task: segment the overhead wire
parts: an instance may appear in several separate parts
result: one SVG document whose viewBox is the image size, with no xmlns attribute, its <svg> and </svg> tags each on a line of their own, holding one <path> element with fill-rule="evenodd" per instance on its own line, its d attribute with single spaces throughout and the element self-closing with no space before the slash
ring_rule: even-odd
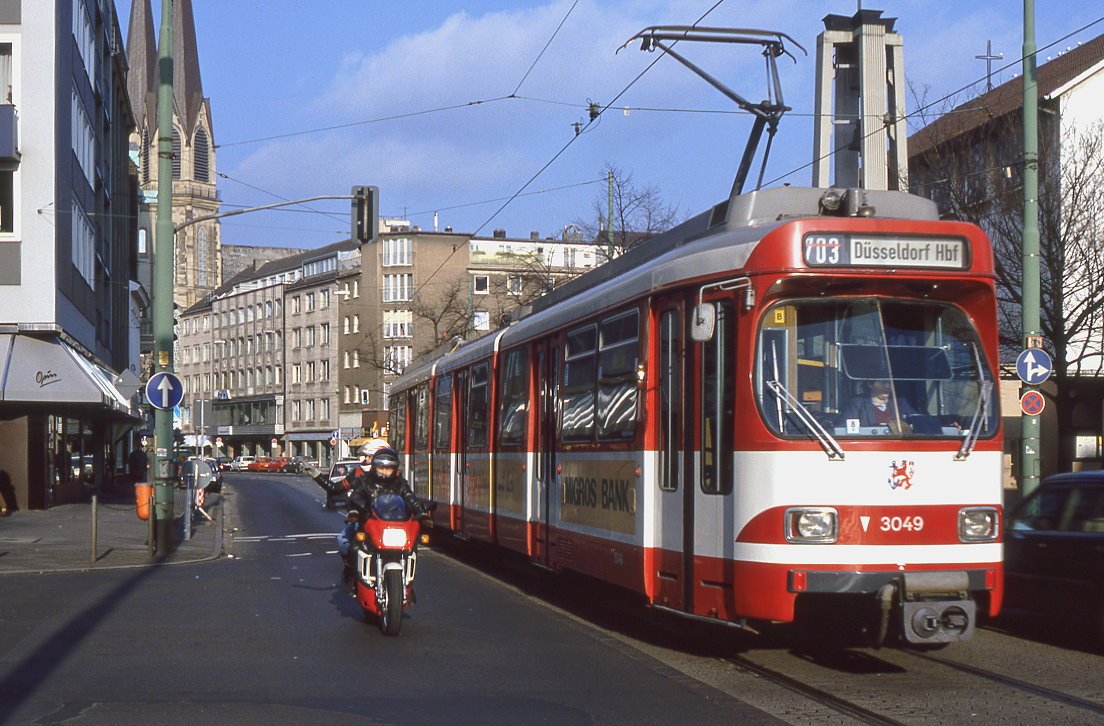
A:
<svg viewBox="0 0 1104 726">
<path fill-rule="evenodd" d="M 518 91 L 543 56 L 578 4 L 579 0 L 575 1 L 568 10 L 547 42 L 518 83 L 510 97 L 515 97 Z"/>
<path fill-rule="evenodd" d="M 536 172 L 497 208 L 472 234 L 477 235 L 510 204 L 521 195 L 524 190 L 557 160 L 581 135 L 576 133 Z M 609 102 L 598 111 L 595 115 L 591 116 L 583 128 L 584 130 L 600 118 L 602 114 L 622 97 L 626 93 L 665 56 L 667 52 L 662 52 L 643 69 Z M 413 293 L 415 296 L 446 265 L 459 247 L 451 252 Z M 718 0 L 693 23 L 692 27 L 696 26 L 726 0 Z"/>
</svg>

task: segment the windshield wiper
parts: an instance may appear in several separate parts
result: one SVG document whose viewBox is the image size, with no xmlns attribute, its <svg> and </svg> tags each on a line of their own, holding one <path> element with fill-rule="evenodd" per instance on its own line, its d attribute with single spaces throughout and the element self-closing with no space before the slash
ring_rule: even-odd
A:
<svg viewBox="0 0 1104 726">
<path fill-rule="evenodd" d="M 992 381 L 986 380 L 982 382 L 979 399 L 966 436 L 959 450 L 955 456 L 955 461 L 963 461 L 968 458 L 981 434 L 980 425 L 987 410 L 993 385 Z"/>
<path fill-rule="evenodd" d="M 784 401 L 790 406 L 790 410 L 805 424 L 814 435 L 830 459 L 841 461 L 845 459 L 844 451 L 838 442 L 808 410 L 805 406 L 792 395 L 779 380 L 772 380 L 767 382 L 767 386 L 773 391 L 780 401 Z"/>
</svg>

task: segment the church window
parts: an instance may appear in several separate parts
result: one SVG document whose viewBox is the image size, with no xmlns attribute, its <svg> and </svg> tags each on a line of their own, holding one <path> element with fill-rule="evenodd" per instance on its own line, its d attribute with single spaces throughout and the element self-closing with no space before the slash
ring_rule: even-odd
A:
<svg viewBox="0 0 1104 726">
<path fill-rule="evenodd" d="M 209 155 L 210 148 L 208 136 L 206 131 L 203 127 L 199 127 L 195 134 L 194 147 L 194 162 L 195 180 L 201 182 L 210 182 Z"/>
<path fill-rule="evenodd" d="M 179 130 L 174 125 L 172 140 L 172 176 L 173 180 L 177 180 L 181 179 L 181 140 Z"/>
</svg>

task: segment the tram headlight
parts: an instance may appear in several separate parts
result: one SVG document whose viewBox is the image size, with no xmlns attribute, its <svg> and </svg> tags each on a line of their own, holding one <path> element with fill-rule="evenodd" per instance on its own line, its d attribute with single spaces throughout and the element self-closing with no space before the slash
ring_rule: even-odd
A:
<svg viewBox="0 0 1104 726">
<path fill-rule="evenodd" d="M 958 525 L 958 533 L 961 541 L 968 542 L 991 541 L 997 539 L 999 532 L 999 516 L 995 507 L 970 507 L 959 510 Z"/>
<path fill-rule="evenodd" d="M 786 540 L 795 543 L 831 543 L 836 541 L 838 537 L 838 515 L 835 509 L 822 507 L 802 507 L 786 509 L 784 517 L 784 527 Z"/>
</svg>

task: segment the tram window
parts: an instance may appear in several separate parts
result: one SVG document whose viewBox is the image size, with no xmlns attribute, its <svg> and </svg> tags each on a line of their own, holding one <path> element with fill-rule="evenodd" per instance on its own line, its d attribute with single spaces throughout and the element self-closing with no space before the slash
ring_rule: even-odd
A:
<svg viewBox="0 0 1104 726">
<path fill-rule="evenodd" d="M 639 361 L 639 310 L 632 311 L 602 321 L 600 328 L 598 387 L 598 437 L 605 440 L 632 439 L 635 434 L 637 415 L 637 368 Z"/>
<path fill-rule="evenodd" d="M 429 414 L 428 395 L 428 384 L 422 384 L 415 389 L 414 396 L 415 419 L 414 436 L 414 446 L 416 450 L 425 450 L 428 445 Z"/>
<path fill-rule="evenodd" d="M 564 375 L 564 382 L 561 391 L 561 436 L 564 441 L 590 441 L 593 435 L 595 411 L 595 388 L 597 327 L 592 324 L 568 333 L 566 341 Z"/>
<path fill-rule="evenodd" d="M 976 418 L 983 436 L 993 436 L 999 420 L 992 376 L 976 328 L 959 308 L 947 304 L 891 299 L 794 300 L 775 306 L 764 315 L 758 339 L 756 387 L 764 422 L 779 435 L 805 438 L 821 436 L 810 423 L 814 420 L 830 435 L 837 438 L 879 436 L 962 437 Z M 880 399 L 870 393 L 875 389 L 888 388 L 888 399 Z"/>
<path fill-rule="evenodd" d="M 474 448 L 486 448 L 488 438 L 489 370 L 488 364 L 484 363 L 472 368 L 471 372 L 466 421 L 467 433 L 467 446 Z"/>
<path fill-rule="evenodd" d="M 398 452 L 405 452 L 406 438 L 406 403 L 409 395 L 405 392 L 392 397 L 389 413 L 389 439 Z"/>
<path fill-rule="evenodd" d="M 679 489 L 682 474 L 681 447 L 682 376 L 681 343 L 679 324 L 679 310 L 667 310 L 661 315 L 659 339 L 659 372 L 660 382 L 658 387 L 659 403 L 659 487 L 664 490 L 675 491 Z"/>
<path fill-rule="evenodd" d="M 499 444 L 516 445 L 524 443 L 529 392 L 529 370 L 527 349 L 521 348 L 506 353 L 500 371 L 499 387 L 501 398 L 499 437 Z"/>
<path fill-rule="evenodd" d="M 734 313 L 732 303 L 724 302 L 717 305 L 717 318 L 714 336 L 702 346 L 700 402 L 702 412 L 700 479 L 702 492 L 714 494 L 730 494 L 733 486 L 733 426 L 735 395 L 733 368 L 734 363 L 733 336 Z"/>
<path fill-rule="evenodd" d="M 450 444 L 451 398 L 452 386 L 450 377 L 446 375 L 436 380 L 433 434 L 434 449 L 438 451 L 448 451 Z"/>
</svg>

